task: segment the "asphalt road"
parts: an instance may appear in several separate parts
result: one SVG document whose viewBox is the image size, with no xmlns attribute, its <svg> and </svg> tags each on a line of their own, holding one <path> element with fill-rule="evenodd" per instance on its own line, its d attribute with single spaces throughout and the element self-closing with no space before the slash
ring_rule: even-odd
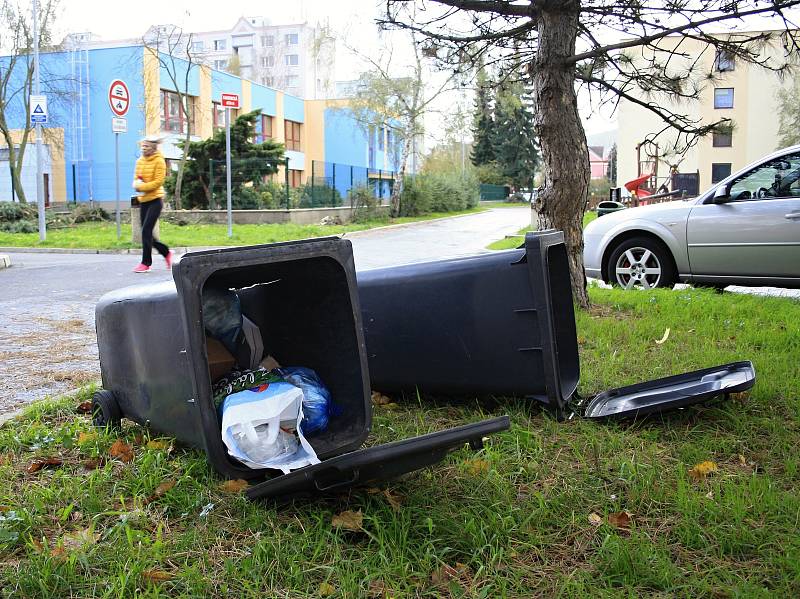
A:
<svg viewBox="0 0 800 599">
<path fill-rule="evenodd" d="M 154 269 L 145 275 L 130 272 L 138 262 L 138 256 L 131 254 L 100 254 L 11 253 L 12 268 L 0 270 L 0 384 L 0 414 L 14 409 L 25 403 L 53 394 L 62 393 L 99 377 L 99 367 L 94 330 L 94 305 L 105 292 L 130 285 L 168 280 L 172 277 L 159 256 L 154 256 Z M 348 236 L 352 242 L 357 270 L 482 252 L 490 242 L 517 231 L 529 222 L 529 208 L 521 207 L 496 209 L 473 215 L 368 231 Z"/>
</svg>

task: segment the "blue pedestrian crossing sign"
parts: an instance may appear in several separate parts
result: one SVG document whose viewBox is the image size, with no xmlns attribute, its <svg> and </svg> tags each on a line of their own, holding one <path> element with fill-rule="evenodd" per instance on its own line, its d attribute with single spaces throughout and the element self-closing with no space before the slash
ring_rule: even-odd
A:
<svg viewBox="0 0 800 599">
<path fill-rule="evenodd" d="M 48 118 L 47 99 L 45 95 L 30 95 L 29 107 L 30 109 L 30 121 L 32 125 L 41 124 L 47 124 Z"/>
</svg>

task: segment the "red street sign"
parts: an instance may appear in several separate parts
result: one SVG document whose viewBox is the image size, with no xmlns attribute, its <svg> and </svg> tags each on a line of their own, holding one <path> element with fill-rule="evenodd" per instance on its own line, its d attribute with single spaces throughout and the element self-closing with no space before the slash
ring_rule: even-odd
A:
<svg viewBox="0 0 800 599">
<path fill-rule="evenodd" d="M 222 93 L 221 98 L 221 104 L 223 107 L 230 108 L 239 109 L 239 95 L 231 93 Z"/>
<path fill-rule="evenodd" d="M 121 80 L 116 79 L 112 81 L 109 87 L 108 96 L 109 101 L 112 111 L 116 116 L 121 117 L 127 113 L 130 105 L 130 95 L 127 85 Z"/>
</svg>

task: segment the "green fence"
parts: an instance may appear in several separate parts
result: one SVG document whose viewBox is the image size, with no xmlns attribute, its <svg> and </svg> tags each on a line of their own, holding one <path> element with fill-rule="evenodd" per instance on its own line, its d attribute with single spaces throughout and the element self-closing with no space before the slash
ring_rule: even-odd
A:
<svg viewBox="0 0 800 599">
<path fill-rule="evenodd" d="M 488 184 L 480 184 L 480 199 L 483 201 L 495 201 L 504 200 L 510 196 L 510 190 L 508 186 Z"/>
</svg>

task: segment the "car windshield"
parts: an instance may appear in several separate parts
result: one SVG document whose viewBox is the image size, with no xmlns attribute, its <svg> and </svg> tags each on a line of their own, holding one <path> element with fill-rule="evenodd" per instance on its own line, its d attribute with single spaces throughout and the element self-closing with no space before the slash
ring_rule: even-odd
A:
<svg viewBox="0 0 800 599">
<path fill-rule="evenodd" d="M 743 200 L 774 197 L 800 197 L 800 153 L 792 153 L 769 161 L 751 170 L 733 181 L 730 190 L 730 197 L 734 200 Z"/>
</svg>

